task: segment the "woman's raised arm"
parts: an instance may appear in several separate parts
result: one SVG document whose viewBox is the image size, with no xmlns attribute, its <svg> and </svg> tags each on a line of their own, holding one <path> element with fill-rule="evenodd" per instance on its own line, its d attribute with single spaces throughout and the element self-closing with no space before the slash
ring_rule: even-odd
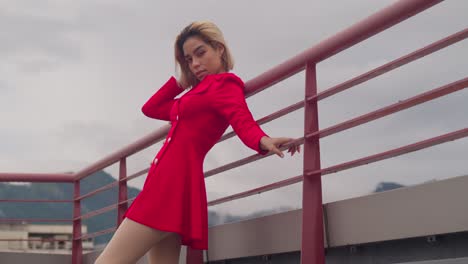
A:
<svg viewBox="0 0 468 264">
<path fill-rule="evenodd" d="M 175 78 L 171 77 L 142 107 L 142 113 L 148 117 L 163 120 L 170 121 L 170 111 L 176 99 L 174 99 L 177 95 L 184 91 L 178 84 Z"/>
</svg>

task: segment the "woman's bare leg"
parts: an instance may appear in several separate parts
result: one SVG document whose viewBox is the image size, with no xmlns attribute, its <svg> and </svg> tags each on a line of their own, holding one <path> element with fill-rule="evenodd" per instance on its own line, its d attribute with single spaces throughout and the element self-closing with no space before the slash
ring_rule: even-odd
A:
<svg viewBox="0 0 468 264">
<path fill-rule="evenodd" d="M 150 249 L 148 253 L 148 259 L 150 264 L 178 264 L 179 260 L 181 245 L 181 239 L 179 234 L 173 233 L 159 242 Z"/>
<path fill-rule="evenodd" d="M 112 238 L 94 264 L 135 264 L 151 247 L 171 234 L 172 233 L 157 230 L 146 226 L 127 218 L 125 218 L 114 234 Z"/>
</svg>

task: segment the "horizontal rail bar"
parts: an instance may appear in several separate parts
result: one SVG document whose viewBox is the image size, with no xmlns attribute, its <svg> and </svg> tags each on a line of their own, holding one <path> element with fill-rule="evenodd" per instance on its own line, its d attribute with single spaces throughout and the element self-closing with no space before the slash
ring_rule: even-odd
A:
<svg viewBox="0 0 468 264">
<path fill-rule="evenodd" d="M 381 66 L 367 72 L 350 80 L 343 83 L 337 85 L 331 88 L 319 93 L 315 96 L 308 98 L 308 100 L 312 100 L 316 99 L 321 100 L 343 91 L 352 87 L 358 85 L 383 74 L 398 68 L 409 63 L 456 43 L 465 39 L 468 37 L 468 29 L 465 29 L 458 32 L 447 37 L 432 43 L 422 48 L 404 56 L 394 60 Z"/>
<path fill-rule="evenodd" d="M 360 84 L 405 65 L 444 48 L 467 38 L 468 36 L 468 29 L 465 29 L 458 32 L 447 37 L 432 43 L 423 48 L 415 51 L 369 71 L 349 80 L 334 86 L 321 92 L 314 96 L 307 98 L 307 101 L 311 101 L 316 99 L 320 101 L 321 100 L 346 90 Z M 304 100 L 296 103 L 262 118 L 256 121 L 260 125 L 270 122 L 297 110 L 304 107 Z M 221 142 L 235 136 L 235 131 L 228 132 L 218 141 Z"/>
<path fill-rule="evenodd" d="M 90 175 L 111 165 L 119 161 L 121 158 L 130 156 L 144 149 L 165 138 L 170 128 L 169 124 L 157 129 L 157 130 L 127 146 L 94 163 L 87 167 L 79 171 L 75 175 L 75 180 L 79 180 Z"/>
<path fill-rule="evenodd" d="M 118 205 L 123 204 L 124 204 L 135 199 L 137 197 L 134 197 L 118 203 L 93 211 L 79 217 L 75 218 L 75 220 L 84 219 L 85 219 L 101 214 L 112 210 L 117 208 Z"/>
<path fill-rule="evenodd" d="M 318 63 L 354 45 L 379 33 L 432 6 L 442 2 L 442 0 L 400 0 L 389 6 L 358 22 L 344 30 L 308 49 L 252 79 L 246 82 L 246 89 L 247 97 L 251 96 L 303 70 L 307 62 Z"/>
<path fill-rule="evenodd" d="M 113 228 L 109 228 L 104 230 L 92 233 L 84 235 L 74 239 L 75 240 L 88 240 L 86 239 L 92 238 L 103 235 L 114 232 L 118 228 L 114 227 Z"/>
<path fill-rule="evenodd" d="M 51 239 L 47 238 L 41 239 L 26 239 L 4 238 L 0 238 L 0 241 L 31 241 L 48 242 L 58 242 L 69 241 L 73 241 L 70 239 Z"/>
<path fill-rule="evenodd" d="M 10 199 L 12 200 L 6 199 L 0 199 L 0 202 L 10 202 L 19 203 L 23 202 L 27 203 L 31 202 L 38 203 L 71 203 L 74 201 L 72 200 L 54 200 L 36 199 L 29 200 L 23 199 L 24 200 L 16 199 Z"/>
<path fill-rule="evenodd" d="M 467 128 L 425 140 L 409 145 L 394 149 L 381 153 L 354 160 L 352 161 L 343 163 L 319 170 L 305 173 L 307 177 L 320 175 L 322 176 L 371 163 L 398 156 L 440 144 L 462 138 L 468 136 L 468 128 Z M 208 202 L 208 206 L 211 206 L 242 198 L 283 187 L 303 181 L 303 175 L 291 177 L 291 178 L 266 185 L 243 192 L 218 199 Z"/>
<path fill-rule="evenodd" d="M 142 175 L 148 171 L 150 169 L 148 168 L 143 170 L 142 170 L 134 174 L 114 182 L 110 183 L 81 196 L 78 197 L 74 200 L 76 201 L 84 199 L 94 195 L 98 193 L 118 186 L 119 182 L 127 180 L 127 181 Z"/>
<path fill-rule="evenodd" d="M 263 155 L 255 154 L 247 157 L 227 164 L 214 169 L 212 169 L 204 173 L 205 178 L 207 178 L 215 175 L 233 168 L 239 167 L 246 164 L 265 158 L 274 154 L 275 153 L 269 153 L 265 155 Z"/>
<path fill-rule="evenodd" d="M 321 42 L 317 45 L 299 54 L 294 57 L 251 80 L 246 83 L 247 96 L 250 96 L 298 72 L 303 69 L 307 62 L 312 61 L 318 62 L 327 58 L 368 38 L 422 11 L 442 1 L 440 0 L 401 0 L 376 13 L 331 37 Z M 81 170 L 75 174 L 75 180 L 79 180 L 117 162 L 123 157 L 127 157 L 151 145 L 164 138 L 169 130 L 169 124 L 147 136 L 135 142 Z"/>
<path fill-rule="evenodd" d="M 26 219 L 20 218 L 4 219 L 0 218 L 0 223 L 5 222 L 24 222 L 28 223 L 33 222 L 72 222 L 72 219 L 35 219 L 36 218 Z"/>
<path fill-rule="evenodd" d="M 468 77 L 463 79 L 456 81 L 438 88 L 436 88 L 399 102 L 379 109 L 344 122 L 310 134 L 306 135 L 306 138 L 310 138 L 318 136 L 322 138 L 362 124 L 372 121 L 377 119 L 409 108 L 446 95 L 464 89 L 468 86 Z"/>
<path fill-rule="evenodd" d="M 134 175 L 130 175 L 119 180 L 120 181 L 128 181 L 143 175 L 149 171 L 149 167 L 147 168 L 142 170 L 133 174 Z"/>
<path fill-rule="evenodd" d="M 322 138 L 368 122 L 414 106 L 446 95 L 463 89 L 468 87 L 468 78 L 465 78 L 418 95 L 372 112 L 352 119 L 316 132 L 306 135 L 306 138 L 310 138 L 318 136 Z M 257 154 L 252 155 L 242 159 L 238 160 L 208 171 L 205 174 L 205 178 L 210 177 L 214 175 L 255 161 L 274 154 L 270 153 L 264 156 Z M 303 144 L 304 140 L 302 139 L 298 139 L 289 144 L 286 144 L 280 149 L 283 150 L 294 144 Z"/>
<path fill-rule="evenodd" d="M 114 182 L 108 184 L 104 186 L 98 188 L 93 191 L 91 191 L 83 195 L 76 198 L 75 201 L 81 200 L 87 198 L 94 195 L 98 193 L 112 188 L 118 186 L 119 182 L 118 181 L 114 181 Z"/>
<path fill-rule="evenodd" d="M 304 101 L 300 101 L 283 109 L 277 111 L 270 115 L 264 117 L 260 119 L 256 120 L 256 122 L 260 125 L 264 124 L 279 118 L 299 109 L 304 107 Z M 227 133 L 221 137 L 221 138 L 218 142 L 218 143 L 228 139 L 237 135 L 234 133 L 236 132 L 232 131 L 228 133 Z"/>
<path fill-rule="evenodd" d="M 72 220 L 75 221 L 80 219 L 82 220 L 107 212 L 117 208 L 117 204 L 112 204 L 112 205 L 101 208 L 97 210 L 91 211 L 85 214 L 75 218 Z"/>
<path fill-rule="evenodd" d="M 435 42 L 423 48 L 413 52 L 393 61 L 367 72 L 357 77 L 335 86 L 322 92 L 315 96 L 308 98 L 307 101 L 311 101 L 315 99 L 321 100 L 359 84 L 376 77 L 382 74 L 395 69 L 408 63 L 423 57 L 429 54 L 467 38 L 468 36 L 468 29 L 465 29 L 445 38 Z M 260 125 L 271 121 L 303 107 L 305 102 L 301 101 L 264 118 L 260 119 L 257 121 Z M 236 135 L 233 131 L 224 135 L 219 142 L 223 141 Z M 84 199 L 96 193 L 89 193 L 76 199 Z M 123 180 L 129 180 L 141 175 L 132 175 Z M 148 171 L 148 168 L 138 173 L 143 174 Z M 109 188 L 103 188 L 98 191 L 103 191 Z M 29 174 L 33 176 L 38 174 Z"/>
<path fill-rule="evenodd" d="M 68 182 L 72 183 L 74 180 L 73 174 L 61 174 L 41 173 L 0 173 L 0 182 L 55 182 Z"/>
<path fill-rule="evenodd" d="M 306 176 L 309 176 L 321 174 L 321 175 L 338 172 L 344 170 L 379 161 L 402 155 L 408 153 L 423 149 L 430 147 L 450 141 L 456 140 L 468 136 L 468 127 L 460 130 L 435 137 L 412 144 L 370 156 L 333 166 L 319 171 L 315 171 L 306 173 Z"/>
<path fill-rule="evenodd" d="M 221 198 L 208 202 L 208 206 L 212 206 L 230 201 L 250 196 L 271 190 L 277 189 L 278 188 L 283 187 L 297 183 L 303 180 L 303 176 L 299 174 L 299 176 L 292 177 L 288 179 L 280 181 L 260 187 L 252 189 L 247 191 L 232 195 Z"/>
<path fill-rule="evenodd" d="M 120 202 L 118 203 L 119 205 L 127 203 L 136 199 L 136 197 L 134 197 Z"/>
</svg>

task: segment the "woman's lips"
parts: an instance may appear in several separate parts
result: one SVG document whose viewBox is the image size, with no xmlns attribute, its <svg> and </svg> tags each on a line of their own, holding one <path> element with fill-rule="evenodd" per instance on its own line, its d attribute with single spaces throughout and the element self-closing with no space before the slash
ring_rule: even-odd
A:
<svg viewBox="0 0 468 264">
<path fill-rule="evenodd" d="M 202 77 L 202 75 L 207 71 L 204 70 L 202 71 L 200 71 L 196 73 L 196 75 L 198 78 Z"/>
</svg>

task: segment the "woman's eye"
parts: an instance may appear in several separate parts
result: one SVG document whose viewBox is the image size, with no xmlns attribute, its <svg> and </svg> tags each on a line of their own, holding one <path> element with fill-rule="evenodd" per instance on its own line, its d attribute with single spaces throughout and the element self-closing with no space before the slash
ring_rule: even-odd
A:
<svg viewBox="0 0 468 264">
<path fill-rule="evenodd" d="M 201 51 L 197 53 L 197 55 L 198 57 L 202 56 L 205 52 L 206 51 Z"/>
</svg>

